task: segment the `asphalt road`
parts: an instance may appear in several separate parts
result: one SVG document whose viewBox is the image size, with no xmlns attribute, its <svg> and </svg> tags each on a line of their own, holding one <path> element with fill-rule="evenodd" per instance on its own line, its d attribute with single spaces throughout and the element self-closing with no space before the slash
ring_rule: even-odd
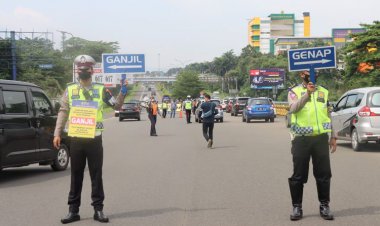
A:
<svg viewBox="0 0 380 226">
<path fill-rule="evenodd" d="M 241 117 L 225 116 L 225 123 L 215 123 L 215 140 L 213 149 L 206 149 L 206 143 L 201 134 L 201 125 L 197 123 L 186 124 L 184 119 L 158 119 L 157 131 L 158 137 L 149 137 L 149 122 L 144 113 L 141 121 L 119 121 L 114 117 L 106 120 L 104 136 L 104 185 L 106 196 L 104 212 L 110 217 L 110 225 L 196 226 L 215 226 L 288 225 L 379 225 L 380 219 L 380 154 L 378 145 L 368 146 L 364 152 L 353 152 L 347 143 L 340 143 L 337 152 L 331 155 L 332 170 L 333 174 L 331 196 L 331 207 L 336 217 L 334 222 L 326 222 L 319 217 L 317 196 L 314 179 L 310 170 L 309 183 L 305 185 L 304 200 L 304 219 L 298 222 L 290 222 L 291 203 L 287 180 L 292 170 L 289 135 L 282 118 L 277 118 L 274 123 L 255 121 L 248 124 L 241 122 Z M 0 226 L 45 226 L 61 225 L 60 220 L 68 211 L 67 201 L 70 179 L 70 170 L 55 173 L 47 166 L 32 165 L 27 167 L 5 169 L 0 175 Z M 100 225 L 92 219 L 93 211 L 90 205 L 90 178 L 86 170 L 82 199 L 81 213 L 82 220 L 70 225 Z"/>
</svg>

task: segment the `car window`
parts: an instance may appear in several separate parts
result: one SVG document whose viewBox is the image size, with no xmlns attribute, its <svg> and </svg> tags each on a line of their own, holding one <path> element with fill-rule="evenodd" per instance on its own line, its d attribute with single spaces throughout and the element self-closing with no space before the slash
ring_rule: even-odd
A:
<svg viewBox="0 0 380 226">
<path fill-rule="evenodd" d="M 5 113 L 8 114 L 23 114 L 28 113 L 28 111 L 26 99 L 26 93 L 21 91 L 3 91 L 3 95 L 5 107 Z"/>
<path fill-rule="evenodd" d="M 270 105 L 269 101 L 266 99 L 252 99 L 249 104 L 250 105 Z"/>
<path fill-rule="evenodd" d="M 246 104 L 248 100 L 249 99 L 238 99 L 238 103 L 241 104 Z"/>
<path fill-rule="evenodd" d="M 338 111 L 344 109 L 347 99 L 347 96 L 344 97 L 340 100 L 336 106 L 336 111 Z"/>
<path fill-rule="evenodd" d="M 136 106 L 138 104 L 132 103 L 124 103 L 122 107 L 124 109 L 128 108 L 132 108 Z"/>
<path fill-rule="evenodd" d="M 216 100 L 212 100 L 211 102 L 217 104 L 215 105 L 220 105 L 220 101 Z"/>
<path fill-rule="evenodd" d="M 354 95 L 349 95 L 347 99 L 346 106 L 345 104 L 345 109 L 351 108 L 356 106 L 356 102 L 358 95 L 356 94 L 352 94 Z"/>
<path fill-rule="evenodd" d="M 371 104 L 370 102 L 371 107 L 380 107 L 380 93 L 375 93 L 372 95 Z"/>
<path fill-rule="evenodd" d="M 364 96 L 364 94 L 363 93 L 359 93 L 357 99 L 356 100 L 355 107 L 359 106 L 360 105 L 362 100 Z"/>
<path fill-rule="evenodd" d="M 33 102 L 34 107 L 40 114 L 51 115 L 52 113 L 52 108 L 48 99 L 43 93 L 37 92 L 32 92 Z"/>
</svg>

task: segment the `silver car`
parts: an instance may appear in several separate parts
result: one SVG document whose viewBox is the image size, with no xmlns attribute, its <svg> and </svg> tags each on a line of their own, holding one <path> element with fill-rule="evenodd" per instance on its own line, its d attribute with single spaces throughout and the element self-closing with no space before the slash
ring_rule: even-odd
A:
<svg viewBox="0 0 380 226">
<path fill-rule="evenodd" d="M 211 102 L 215 103 L 216 107 L 217 111 L 218 109 L 218 114 L 214 116 L 215 121 L 219 122 L 223 122 L 224 120 L 224 116 L 222 108 L 220 104 L 222 102 L 218 99 L 210 99 L 210 103 Z M 202 118 L 199 118 L 199 112 L 202 112 L 202 109 L 200 108 L 201 104 L 205 101 L 200 101 L 197 106 L 195 113 L 195 121 L 200 123 L 202 122 Z"/>
<path fill-rule="evenodd" d="M 367 88 L 361 88 L 348 91 L 338 100 L 336 105 L 333 107 L 333 111 L 331 114 L 333 127 L 338 137 L 338 139 L 351 141 L 352 147 L 355 151 L 360 151 L 363 145 L 370 141 L 380 143 L 380 87 L 369 87 Z"/>
</svg>

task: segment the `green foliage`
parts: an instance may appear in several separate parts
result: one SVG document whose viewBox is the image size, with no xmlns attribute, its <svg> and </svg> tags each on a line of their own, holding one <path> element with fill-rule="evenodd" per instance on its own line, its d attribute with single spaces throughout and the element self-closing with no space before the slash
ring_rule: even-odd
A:
<svg viewBox="0 0 380 226">
<path fill-rule="evenodd" d="M 50 97 L 57 97 L 62 93 L 67 83 L 72 81 L 73 67 L 72 69 L 73 60 L 77 55 L 86 54 L 93 56 L 100 63 L 102 53 L 109 53 L 116 52 L 119 48 L 117 42 L 88 41 L 80 38 L 71 38 L 65 42 L 65 51 L 54 50 L 52 41 L 41 38 L 36 38 L 32 39 L 26 38 L 17 40 L 16 39 L 17 80 L 31 82 L 41 86 L 47 93 Z M 12 79 L 12 72 L 11 43 L 9 39 L 0 40 L 0 79 Z M 44 65 L 51 64 L 54 68 L 41 68 L 40 65 Z"/>
<path fill-rule="evenodd" d="M 344 79 L 347 88 L 353 88 L 365 86 L 373 86 L 380 85 L 380 21 L 374 21 L 374 24 L 366 24 L 362 25 L 366 30 L 365 32 L 352 35 L 353 41 L 346 45 L 344 52 L 346 56 L 345 59 L 346 67 Z M 373 65 L 373 69 L 363 72 L 358 71 L 361 63 Z"/>
<path fill-rule="evenodd" d="M 187 95 L 191 95 L 193 97 L 199 96 L 200 91 L 204 90 L 204 86 L 200 81 L 198 75 L 198 73 L 194 71 L 182 70 L 177 77 L 177 81 L 175 83 L 174 81 L 173 90 L 173 96 L 176 98 L 180 98 L 184 99 Z"/>
</svg>

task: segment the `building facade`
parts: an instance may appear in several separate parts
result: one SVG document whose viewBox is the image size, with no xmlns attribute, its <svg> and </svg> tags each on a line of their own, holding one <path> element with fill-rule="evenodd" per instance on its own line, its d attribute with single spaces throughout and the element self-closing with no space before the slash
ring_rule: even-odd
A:
<svg viewBox="0 0 380 226">
<path fill-rule="evenodd" d="M 349 36 L 352 34 L 365 32 L 365 29 L 363 28 L 333 28 L 332 31 L 332 35 L 333 43 L 336 47 L 337 48 L 341 48 L 348 42 L 352 41 L 352 38 Z"/>
<path fill-rule="evenodd" d="M 248 40 L 249 44 L 262 53 L 266 54 L 270 53 L 275 54 L 275 42 L 276 38 L 281 37 L 310 37 L 310 13 L 304 11 L 302 19 L 296 19 L 294 14 L 287 14 L 283 13 L 277 14 L 271 14 L 266 18 L 255 17 L 249 21 L 248 26 Z"/>
</svg>

